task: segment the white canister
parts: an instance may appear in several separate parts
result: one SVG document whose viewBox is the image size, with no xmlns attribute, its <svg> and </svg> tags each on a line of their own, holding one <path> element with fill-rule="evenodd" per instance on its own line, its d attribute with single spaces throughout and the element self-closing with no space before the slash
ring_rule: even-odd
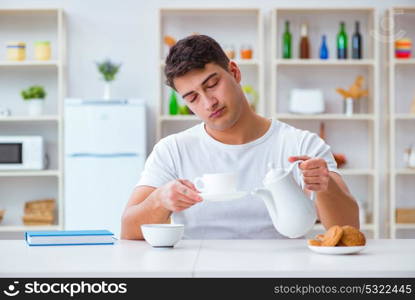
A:
<svg viewBox="0 0 415 300">
<path fill-rule="evenodd" d="M 7 50 L 7 60 L 12 61 L 22 61 L 26 59 L 26 46 L 25 42 L 9 42 L 6 44 Z"/>
<path fill-rule="evenodd" d="M 34 56 L 36 60 L 42 60 L 42 61 L 46 60 L 50 60 L 51 56 L 51 49 L 50 42 L 48 41 L 38 41 L 36 42 L 35 43 L 35 54 Z"/>
<path fill-rule="evenodd" d="M 413 146 L 412 146 L 409 156 L 408 163 L 408 167 L 411 168 L 415 168 L 415 147 Z"/>
<path fill-rule="evenodd" d="M 363 228 L 366 222 L 366 212 L 365 203 L 357 199 L 357 203 L 359 208 L 359 220 L 360 228 Z"/>
</svg>

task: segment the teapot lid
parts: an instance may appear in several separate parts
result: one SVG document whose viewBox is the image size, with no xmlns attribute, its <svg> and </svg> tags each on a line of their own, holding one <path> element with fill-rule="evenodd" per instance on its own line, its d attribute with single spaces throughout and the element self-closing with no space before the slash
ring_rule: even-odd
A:
<svg viewBox="0 0 415 300">
<path fill-rule="evenodd" d="M 275 163 L 272 162 L 268 164 L 269 171 L 267 173 L 263 181 L 263 184 L 266 185 L 272 182 L 277 180 L 282 177 L 286 174 L 286 170 L 282 168 L 276 168 L 276 167 Z"/>
</svg>

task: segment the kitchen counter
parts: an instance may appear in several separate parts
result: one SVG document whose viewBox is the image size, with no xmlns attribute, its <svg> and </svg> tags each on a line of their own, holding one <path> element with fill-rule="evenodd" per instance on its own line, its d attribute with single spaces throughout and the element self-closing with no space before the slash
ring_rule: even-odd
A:
<svg viewBox="0 0 415 300">
<path fill-rule="evenodd" d="M 135 241 L 119 240 L 114 245 L 76 246 L 53 246 L 29 247 L 24 240 L 0 240 L 0 277 L 164 277 L 415 277 L 415 239 L 398 239 L 368 240 L 367 246 L 360 254 L 344 255 L 324 255 L 313 252 L 307 248 L 306 240 L 182 240 L 172 249 L 153 248 L 144 241 Z"/>
</svg>

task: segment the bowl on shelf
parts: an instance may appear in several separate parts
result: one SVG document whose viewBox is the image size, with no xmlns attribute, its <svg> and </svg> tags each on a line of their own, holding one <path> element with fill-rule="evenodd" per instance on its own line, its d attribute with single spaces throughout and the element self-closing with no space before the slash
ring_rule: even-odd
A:
<svg viewBox="0 0 415 300">
<path fill-rule="evenodd" d="M 144 224 L 140 226 L 144 238 L 150 245 L 154 247 L 167 248 L 171 248 L 178 243 L 181 239 L 183 235 L 184 231 L 184 224 Z"/>
</svg>

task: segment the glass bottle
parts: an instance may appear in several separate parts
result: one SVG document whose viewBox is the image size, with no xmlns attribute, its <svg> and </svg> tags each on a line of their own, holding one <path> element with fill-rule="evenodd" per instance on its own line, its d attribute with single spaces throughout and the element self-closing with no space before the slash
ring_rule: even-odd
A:
<svg viewBox="0 0 415 300">
<path fill-rule="evenodd" d="M 176 92 L 172 89 L 170 93 L 169 102 L 169 114 L 172 115 L 177 115 L 179 112 L 179 105 L 177 99 Z"/>
<path fill-rule="evenodd" d="M 285 31 L 283 34 L 283 48 L 282 50 L 284 59 L 291 59 L 292 57 L 291 42 L 292 44 L 292 36 L 289 30 L 289 21 L 285 21 Z"/>
<path fill-rule="evenodd" d="M 302 59 L 306 59 L 310 58 L 310 49 L 308 35 L 307 29 L 307 25 L 306 24 L 302 24 L 301 26 L 301 30 L 300 49 L 300 58 Z"/>
<path fill-rule="evenodd" d="M 233 45 L 232 45 L 229 44 L 224 46 L 224 51 L 228 58 L 231 59 L 235 59 L 235 49 Z"/>
<path fill-rule="evenodd" d="M 347 34 L 345 30 L 345 23 L 343 22 L 341 22 L 339 31 L 337 35 L 337 58 L 340 59 L 347 59 L 347 43 L 348 45 L 347 38 Z"/>
<path fill-rule="evenodd" d="M 320 48 L 320 59 L 328 59 L 329 57 L 328 47 L 327 46 L 326 35 L 323 35 L 322 38 L 322 40 Z"/>
<path fill-rule="evenodd" d="M 355 31 L 352 37 L 352 58 L 355 59 L 362 59 L 362 37 L 360 33 L 360 25 L 358 21 L 356 21 L 355 24 Z"/>
</svg>

